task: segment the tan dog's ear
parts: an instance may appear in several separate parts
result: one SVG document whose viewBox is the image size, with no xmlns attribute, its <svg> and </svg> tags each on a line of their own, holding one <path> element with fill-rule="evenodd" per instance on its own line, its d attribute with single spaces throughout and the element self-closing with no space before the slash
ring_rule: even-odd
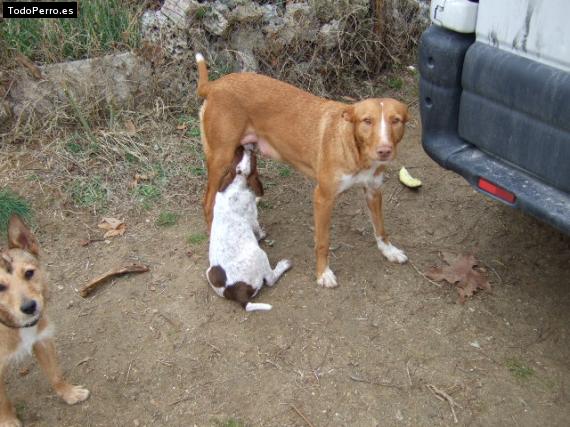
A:
<svg viewBox="0 0 570 427">
<path fill-rule="evenodd" d="M 226 169 L 226 171 L 222 177 L 217 191 L 221 192 L 225 191 L 228 186 L 232 183 L 236 176 L 236 170 L 238 165 L 241 161 L 243 157 L 244 151 L 243 146 L 237 146 L 232 163 L 230 167 Z"/>
<path fill-rule="evenodd" d="M 27 251 L 37 256 L 39 255 L 39 245 L 35 237 L 19 216 L 15 214 L 10 217 L 8 228 L 8 243 L 10 249 L 17 248 Z"/>
<path fill-rule="evenodd" d="M 247 184 L 254 192 L 257 197 L 262 197 L 264 194 L 264 190 L 262 184 L 260 180 L 258 171 L 257 166 L 257 160 L 255 152 L 251 152 L 251 167 L 250 174 L 247 179 Z"/>
<path fill-rule="evenodd" d="M 353 106 L 349 106 L 342 112 L 342 116 L 345 121 L 353 123 L 355 119 L 354 108 Z"/>
<path fill-rule="evenodd" d="M 408 107 L 404 104 L 400 102 L 398 102 L 397 107 L 398 115 L 399 113 L 402 117 L 402 121 L 404 124 L 408 122 L 409 118 L 409 116 Z"/>
</svg>

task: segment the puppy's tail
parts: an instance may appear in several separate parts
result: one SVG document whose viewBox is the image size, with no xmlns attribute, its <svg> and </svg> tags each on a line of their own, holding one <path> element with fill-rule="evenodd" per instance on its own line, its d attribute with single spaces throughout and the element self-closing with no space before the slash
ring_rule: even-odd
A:
<svg viewBox="0 0 570 427">
<path fill-rule="evenodd" d="M 245 309 L 247 312 L 258 311 L 269 311 L 272 309 L 272 305 L 264 303 L 253 303 L 249 302 L 245 304 Z"/>
<path fill-rule="evenodd" d="M 196 58 L 198 73 L 197 94 L 201 97 L 207 97 L 208 91 L 208 71 L 206 62 L 203 55 L 200 53 L 196 53 Z"/>
</svg>

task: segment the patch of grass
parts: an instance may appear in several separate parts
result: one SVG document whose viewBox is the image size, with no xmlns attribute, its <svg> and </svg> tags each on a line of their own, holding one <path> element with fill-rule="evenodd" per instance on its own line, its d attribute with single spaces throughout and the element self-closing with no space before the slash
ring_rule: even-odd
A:
<svg viewBox="0 0 570 427">
<path fill-rule="evenodd" d="M 522 362 L 515 358 L 511 358 L 506 360 L 506 366 L 514 377 L 520 379 L 524 380 L 528 379 L 533 376 L 534 376 L 535 372 L 533 368 L 527 366 Z"/>
<path fill-rule="evenodd" d="M 202 6 L 198 8 L 195 13 L 195 17 L 197 20 L 201 20 L 204 19 L 211 10 L 211 7 L 209 6 Z"/>
<path fill-rule="evenodd" d="M 218 420 L 215 420 L 215 423 L 216 427 L 247 427 L 245 423 L 244 423 L 238 419 L 232 417 L 222 421 Z"/>
<path fill-rule="evenodd" d="M 177 213 L 171 212 L 161 212 L 159 215 L 158 219 L 156 220 L 156 224 L 157 226 L 166 227 L 175 225 L 177 222 L 179 217 Z"/>
<path fill-rule="evenodd" d="M 194 233 L 190 235 L 189 235 L 187 239 L 187 243 L 191 245 L 196 245 L 200 244 L 204 242 L 208 239 L 207 235 L 203 233 Z"/>
<path fill-rule="evenodd" d="M 108 53 L 118 49 L 127 50 L 139 47 L 140 38 L 139 18 L 144 2 L 135 2 L 127 0 L 92 0 L 80 2 L 78 18 L 74 19 L 7 19 L 0 26 L 0 39 L 4 39 L 7 45 L 22 53 L 34 61 L 45 63 L 50 63 L 81 59 L 98 56 Z"/>
<path fill-rule="evenodd" d="M 200 137 L 200 126 L 199 121 L 196 117 L 192 116 L 183 116 L 178 119 L 179 125 L 187 125 L 186 132 L 185 132 L 188 137 L 196 138 Z"/>
<path fill-rule="evenodd" d="M 390 77 L 387 82 L 388 86 L 392 89 L 398 90 L 402 89 L 403 85 L 403 81 L 401 78 L 397 77 Z"/>
<path fill-rule="evenodd" d="M 75 178 L 69 188 L 72 199 L 77 206 L 82 207 L 102 207 L 106 205 L 108 198 L 108 191 L 104 186 L 99 176 L 93 177 L 82 180 Z"/>
<path fill-rule="evenodd" d="M 3 233 L 6 230 L 9 219 L 13 214 L 17 214 L 29 223 L 31 216 L 31 209 L 27 202 L 21 197 L 9 190 L 5 189 L 0 191 L 0 229 Z"/>
<path fill-rule="evenodd" d="M 279 166 L 278 170 L 279 176 L 283 177 L 287 177 L 291 176 L 292 172 L 290 168 L 287 166 Z"/>
<path fill-rule="evenodd" d="M 257 205 L 260 210 L 271 209 L 274 207 L 268 202 L 263 200 L 260 200 Z"/>
<path fill-rule="evenodd" d="M 143 184 L 135 188 L 135 192 L 139 198 L 140 201 L 145 209 L 151 208 L 151 205 L 159 199 L 161 195 L 161 190 L 156 185 L 150 184 Z"/>
<path fill-rule="evenodd" d="M 201 177 L 206 175 L 206 171 L 204 167 L 200 166 L 191 166 L 187 168 L 192 176 Z"/>
</svg>

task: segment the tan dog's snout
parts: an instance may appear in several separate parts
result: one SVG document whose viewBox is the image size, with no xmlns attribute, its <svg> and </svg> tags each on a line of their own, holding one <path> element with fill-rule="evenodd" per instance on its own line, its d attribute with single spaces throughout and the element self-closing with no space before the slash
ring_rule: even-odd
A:
<svg viewBox="0 0 570 427">
<path fill-rule="evenodd" d="M 393 148 L 392 145 L 384 144 L 382 144 L 377 148 L 377 152 L 379 160 L 384 161 L 388 161 L 392 159 Z"/>
</svg>

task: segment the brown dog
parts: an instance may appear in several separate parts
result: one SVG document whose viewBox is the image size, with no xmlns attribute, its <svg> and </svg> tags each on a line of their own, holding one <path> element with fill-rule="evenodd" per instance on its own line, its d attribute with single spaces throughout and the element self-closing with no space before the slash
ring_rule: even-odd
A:
<svg viewBox="0 0 570 427">
<path fill-rule="evenodd" d="M 5 393 L 3 375 L 9 361 L 29 353 L 33 352 L 57 394 L 68 404 L 74 404 L 86 400 L 90 391 L 79 386 L 73 386 L 65 381 L 58 366 L 55 347 L 52 339 L 53 329 L 44 312 L 47 289 L 43 270 L 39 260 L 39 247 L 37 241 L 18 216 L 13 216 L 10 220 L 8 228 L 8 236 L 9 250 L 0 251 L 0 427 L 17 427 L 21 425 Z"/>
<path fill-rule="evenodd" d="M 364 189 L 379 249 L 390 261 L 402 263 L 408 260 L 403 252 L 389 243 L 383 223 L 381 186 L 385 167 L 395 156 L 398 142 L 402 139 L 408 115 L 407 106 L 393 99 L 368 99 L 349 105 L 317 97 L 288 84 L 268 77 L 251 73 L 236 73 L 227 75 L 209 83 L 206 63 L 202 55 L 196 54 L 199 72 L 198 95 L 206 99 L 200 111 L 201 132 L 208 170 L 208 182 L 203 204 L 205 217 L 210 230 L 214 199 L 220 179 L 231 164 L 236 149 L 240 144 L 257 143 L 262 154 L 286 162 L 318 182 L 314 192 L 315 241 L 317 282 L 324 287 L 337 287 L 335 275 L 328 266 L 329 238 L 331 215 L 336 196 L 353 186 L 359 185 Z"/>
</svg>

